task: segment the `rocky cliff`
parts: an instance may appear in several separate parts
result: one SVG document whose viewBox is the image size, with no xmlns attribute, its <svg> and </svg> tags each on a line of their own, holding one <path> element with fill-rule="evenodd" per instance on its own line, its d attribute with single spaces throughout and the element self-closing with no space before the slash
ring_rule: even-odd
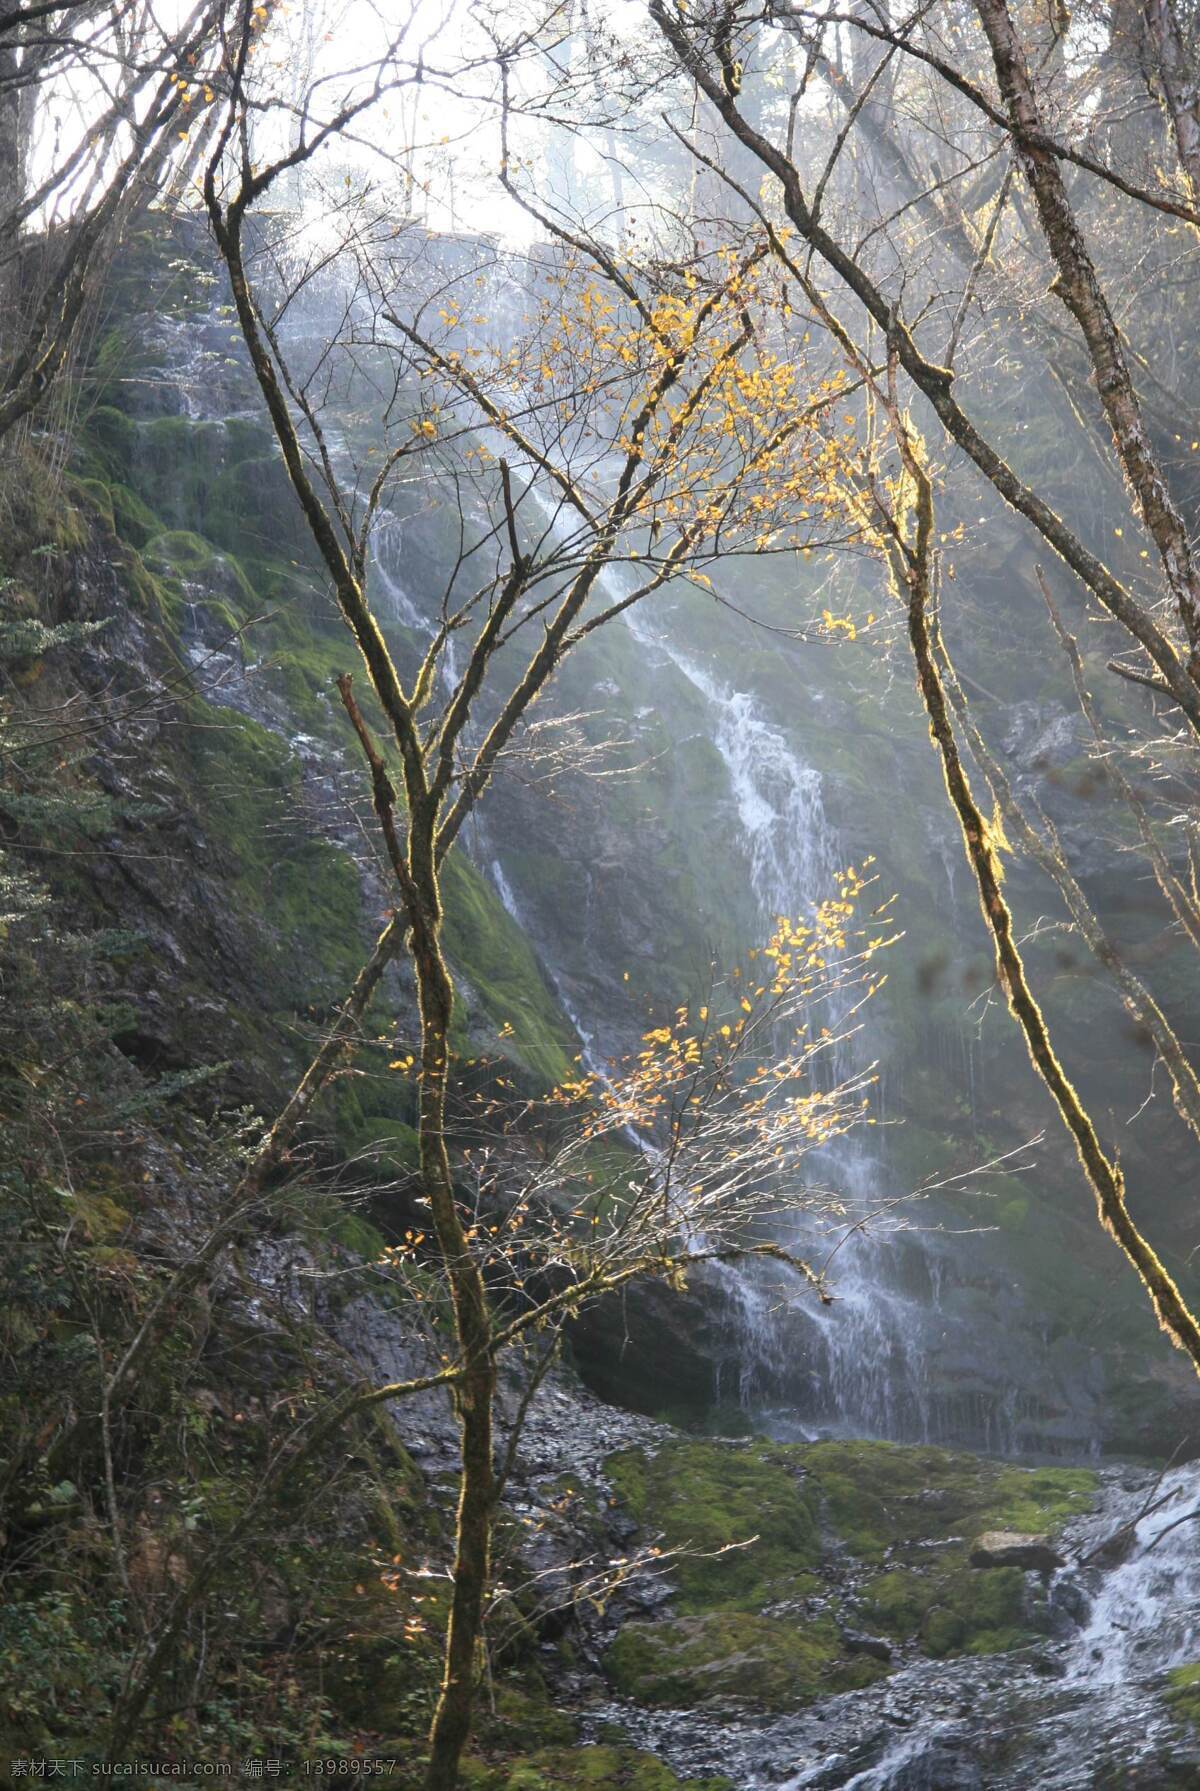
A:
<svg viewBox="0 0 1200 1791">
<path fill-rule="evenodd" d="M 938 1440 L 1034 1458 L 1178 1442 L 1187 1393 L 1084 1208 L 1073 1169 L 1052 1141 L 1019 1176 L 933 1193 L 843 1253 L 833 1310 L 784 1309 L 749 1277 L 694 1282 L 684 1297 L 654 1292 L 582 1317 L 569 1361 L 538 1396 L 507 1492 L 488 1702 L 469 1773 L 482 1791 L 616 1784 L 661 1791 L 682 1775 L 735 1786 L 878 1784 L 1034 1784 L 1013 1724 L 1050 1707 L 1086 1771 L 1103 1751 L 1182 1786 L 1194 1765 L 1188 1621 L 1153 1646 L 1139 1617 L 1146 1578 L 1111 1593 L 1088 1551 L 1135 1519 L 1154 1479 L 1140 1470 L 1045 1468 L 944 1452 Z M 80 1115 L 56 1199 L 111 1308 L 133 1327 L 199 1247 L 237 1172 L 237 1141 L 213 1154 L 214 1115 L 273 1110 L 379 930 L 386 904 L 361 777 L 331 684 L 354 660 L 300 532 L 200 235 L 153 227 L 115 262 L 73 460 L 53 501 L 17 505 L 4 552 L 11 614 L 75 632 L 18 662 L 12 701 L 25 723 L 67 712 L 71 739 L 58 773 L 76 831 L 63 834 L 33 787 L 4 817 L 88 953 L 88 997 L 106 1008 L 124 1130 L 101 1150 Z M 773 564 L 730 567 L 724 598 L 672 603 L 578 656 L 552 699 L 553 718 L 620 735 L 631 776 L 502 783 L 448 880 L 449 943 L 460 994 L 456 1046 L 481 1085 L 544 1090 L 584 1055 L 602 1064 L 786 908 L 814 902 L 838 865 L 873 854 L 907 935 L 855 1051 L 883 1066 L 873 1137 L 818 1165 L 851 1201 L 879 1204 L 1015 1147 L 1046 1123 L 995 1003 L 979 1026 L 971 1004 L 988 985 L 972 913 L 905 678 L 880 654 L 792 639 L 829 572 L 799 590 Z M 105 1456 L 105 1436 L 24 1437 L 15 1545 L 73 1573 L 5 1613 L 0 1648 L 14 1666 L 3 1735 L 13 1754 L 86 1745 L 131 1676 L 123 1612 L 78 1613 L 99 1546 L 77 1462 L 99 1487 L 126 1471 L 141 1489 L 121 1562 L 130 1605 L 152 1614 L 197 1583 L 210 1543 L 235 1541 L 289 1429 L 347 1381 L 419 1375 L 439 1360 L 439 1322 L 417 1264 L 387 1263 L 384 1248 L 412 1228 L 412 1089 L 387 1066 L 413 1037 L 412 993 L 398 971 L 379 999 L 358 1073 L 335 1082 L 308 1139 L 310 1173 L 292 1203 L 247 1215 L 209 1276 L 182 1283 L 153 1375 L 139 1391 L 143 1439 L 182 1437 L 185 1470 Z M 449 1404 L 430 1392 L 350 1429 L 299 1472 L 254 1560 L 235 1551 L 150 1737 L 157 1745 L 416 1756 L 435 1678 L 455 1449 Z M 23 1236 L 11 1280 L 25 1284 L 4 1342 L 32 1386 L 93 1348 L 91 1318 L 40 1241 Z M 448 550 L 448 504 L 392 518 L 374 572 L 389 639 L 407 667 L 421 651 Z M 1102 808 L 1068 718 L 1025 668 L 994 652 L 990 676 L 1024 692 L 1006 747 L 1012 767 L 1055 771 L 1063 824 L 1084 832 Z M 1118 1092 L 1109 998 L 1053 941 L 1040 951 L 1056 1010 L 1095 1090 Z M 1187 1215 L 1172 1197 L 1170 1133 L 1151 1115 L 1135 1165 L 1175 1249 L 1188 1244 Z M 1118 1639 L 1131 1633 L 1150 1649 L 1121 1733 L 1086 1684 L 1095 1648 L 1114 1673 L 1139 1673 Z M 972 1567 L 971 1544 L 989 1529 L 1039 1534 L 1065 1568 Z M 1026 570 L 1003 552 L 973 568 L 972 606 L 981 620 Z M 916 1746 L 905 1734 L 918 1698 L 945 1719 Z M 523 1386 L 514 1369 L 502 1410 L 510 1424 Z M 1171 1557 L 1186 1602 L 1194 1565 Z M 54 992 L 78 1004 L 69 964 Z"/>
<path fill-rule="evenodd" d="M 819 900 L 839 865 L 871 856 L 906 936 L 851 1049 L 880 1067 L 875 1133 L 820 1170 L 855 1208 L 888 1215 L 839 1253 L 839 1304 L 766 1324 L 753 1286 L 708 1288 L 683 1324 L 647 1305 L 635 1322 L 669 1341 L 675 1379 L 640 1387 L 636 1353 L 613 1348 L 625 1317 L 601 1312 L 578 1333 L 582 1370 L 643 1408 L 702 1414 L 723 1398 L 775 1412 L 773 1423 L 1077 1455 L 1098 1446 L 1174 1446 L 1189 1393 L 1091 1218 L 1079 1181 L 995 997 L 972 898 L 904 669 L 886 650 L 886 601 L 869 569 L 766 558 L 727 567 L 717 601 L 693 591 L 602 632 L 563 669 L 545 718 L 611 744 L 608 777 L 502 778 L 450 874 L 448 901 L 463 1055 L 496 1055 L 532 1088 L 558 1080 L 578 1054 L 600 1065 L 765 930 L 771 915 Z M 130 1052 L 149 1068 L 220 1058 L 222 1089 L 266 1109 L 278 1097 L 377 930 L 386 898 L 373 858 L 363 786 L 331 682 L 355 661 L 298 522 L 201 232 L 155 224 L 123 249 L 111 276 L 72 487 L 82 540 L 53 563 L 54 604 L 106 625 L 69 674 L 98 714 L 134 707 L 136 751 L 108 731 L 88 770 L 130 812 L 77 883 L 81 909 L 131 914 L 147 945 L 122 971 Z M 1003 518 L 959 548 L 958 643 L 968 677 L 986 649 L 988 687 L 1011 711 L 1002 747 L 1013 781 L 1033 779 L 1076 844 L 1118 823 L 1050 661 L 1033 667 L 997 614 L 1033 616 L 1033 571 Z M 1029 948 L 1070 1062 L 1101 1109 L 1128 1102 L 1128 1042 L 1120 1006 L 1068 939 L 1047 928 Z M 381 525 L 372 577 L 379 611 L 403 665 L 422 650 L 457 537 L 452 503 L 426 497 Z M 339 1084 L 320 1121 L 333 1156 L 381 1158 L 392 1183 L 412 1150 L 408 1096 L 382 1069 Z M 1185 1204 L 1174 1199 L 1176 1147 L 1169 1116 L 1153 1107 L 1123 1144 L 1136 1197 L 1154 1205 L 1156 1238 L 1186 1280 L 1192 1239 Z M 1085 872 L 1137 962 L 1162 948 L 1104 853 Z M 378 1009 L 379 1062 L 412 1031 L 411 1006 L 398 976 Z M 901 1197 L 1007 1154 L 1033 1138 L 1019 1174 L 975 1176 L 909 1203 Z M 803 625 L 830 603 L 875 624 L 837 646 Z M 1035 915 L 1048 893 L 1016 865 L 1021 909 Z M 389 1195 L 373 1212 L 386 1233 L 405 1213 Z M 1185 966 L 1167 1004 L 1182 1014 L 1191 995 Z M 25 563 L 32 593 L 48 570 L 45 559 Z"/>
</svg>

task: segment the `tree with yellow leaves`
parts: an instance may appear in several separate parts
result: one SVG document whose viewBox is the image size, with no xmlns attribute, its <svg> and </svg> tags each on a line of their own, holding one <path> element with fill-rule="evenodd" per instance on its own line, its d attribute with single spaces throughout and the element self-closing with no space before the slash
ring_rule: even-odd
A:
<svg viewBox="0 0 1200 1791">
<path fill-rule="evenodd" d="M 306 269 L 272 254 L 269 204 L 277 180 L 363 130 L 382 96 L 423 78 L 424 46 L 391 39 L 364 84 L 324 112 L 316 83 L 298 142 L 269 160 L 254 153 L 276 99 L 272 76 L 247 59 L 248 29 L 203 183 L 209 219 L 229 276 L 232 304 L 296 497 L 370 685 L 375 713 L 363 713 L 347 669 L 338 691 L 366 763 L 396 910 L 293 1100 L 278 1118 L 246 1180 L 254 1187 L 277 1169 L 318 1092 L 344 1055 L 386 964 L 402 950 L 412 964 L 421 1019 L 416 1062 L 421 1190 L 453 1313 L 456 1355 L 442 1378 L 453 1390 L 461 1433 L 460 1499 L 444 1679 L 431 1734 L 430 1791 L 452 1787 L 470 1722 L 498 1487 L 492 1426 L 499 1350 L 640 1274 L 676 1279 L 700 1259 L 786 1254 L 753 1231 L 764 1200 L 781 1201 L 779 1166 L 860 1116 L 865 1087 L 810 1089 L 810 1061 L 826 1050 L 833 1026 L 779 1043 L 780 1026 L 801 1027 L 845 979 L 865 975 L 880 932 L 852 947 L 846 932 L 859 879 L 816 915 L 782 923 L 763 960 L 770 972 L 722 1011 L 716 999 L 649 1033 L 637 1062 L 608 1081 L 589 1077 L 554 1098 L 579 1110 L 576 1145 L 550 1155 L 557 1184 L 571 1191 L 563 1218 L 529 1188 L 513 1209 L 537 1220 L 537 1241 L 525 1243 L 509 1224 L 484 1226 L 463 1206 L 449 1140 L 454 986 L 444 949 L 441 871 L 526 716 L 566 655 L 593 632 L 678 579 L 711 589 L 709 567 L 720 555 L 804 546 L 857 534 L 845 472 L 857 452 L 842 379 L 776 352 L 768 325 L 779 297 L 764 241 L 695 258 L 620 255 L 545 215 L 519 184 L 508 147 L 509 85 L 530 36 L 494 48 L 490 61 L 499 83 L 499 186 L 544 232 L 548 245 L 519 270 L 530 300 L 516 328 L 492 337 L 463 329 L 463 297 L 481 276 L 459 269 L 422 305 L 398 276 L 406 244 L 386 206 L 354 205 Z M 413 679 L 401 677 L 373 602 L 373 536 L 396 488 L 435 476 L 462 491 L 463 545 L 428 647 Z M 338 267 L 348 328 L 321 344 L 312 366 L 293 366 L 280 323 L 316 265 Z M 339 376 L 385 390 L 354 463 L 326 431 L 320 397 Z M 611 1133 L 646 1137 L 618 1188 L 578 1189 L 575 1165 Z M 534 1266 L 547 1291 L 529 1307 L 512 1309 Z"/>
</svg>

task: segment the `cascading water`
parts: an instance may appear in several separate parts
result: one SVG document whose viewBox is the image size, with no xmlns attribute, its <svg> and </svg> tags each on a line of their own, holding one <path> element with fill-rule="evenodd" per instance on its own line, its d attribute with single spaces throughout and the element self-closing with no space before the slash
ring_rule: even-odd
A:
<svg viewBox="0 0 1200 1791">
<path fill-rule="evenodd" d="M 820 1308 L 798 1283 L 794 1301 L 781 1296 L 777 1272 L 713 1264 L 704 1273 L 719 1292 L 734 1343 L 735 1386 L 718 1386 L 783 1438 L 803 1437 L 819 1430 L 913 1440 L 974 1435 L 1002 1453 L 1014 1447 L 1015 1417 L 998 1401 L 938 1415 L 930 1391 L 929 1358 L 946 1332 L 938 1300 L 940 1277 L 934 1256 L 886 1221 L 883 1236 L 861 1224 L 881 1203 L 882 1170 L 854 1132 L 807 1159 L 834 1189 L 850 1219 L 839 1229 L 813 1218 L 780 1239 L 819 1265 L 837 1245 L 834 1306 Z M 840 859 L 837 836 L 826 811 L 821 774 L 802 759 L 753 694 L 739 690 L 705 665 L 646 605 L 622 611 L 625 626 L 648 658 L 662 666 L 700 698 L 712 744 L 724 767 L 762 938 L 781 915 L 802 916 L 836 891 Z M 833 1086 L 850 1079 L 864 1068 L 858 1040 L 837 1038 L 819 1069 Z M 632 574 L 618 564 L 600 572 L 594 588 L 602 601 L 617 602 L 633 589 Z M 553 540 L 562 528 L 554 504 L 534 479 L 523 496 Z M 519 899 L 494 852 L 491 877 L 511 913 L 521 920 Z M 588 1028 L 572 1013 L 589 1068 L 599 1068 Z M 561 979 L 547 962 L 547 972 L 570 1014 Z"/>
<path fill-rule="evenodd" d="M 780 1434 L 805 1435 L 811 1422 L 859 1434 L 928 1437 L 931 1422 L 921 1348 L 927 1313 L 884 1282 L 880 1245 L 868 1230 L 857 1229 L 839 1249 L 835 1306 L 818 1310 L 803 1295 L 784 1311 L 773 1274 L 771 1287 L 750 1267 L 715 1271 L 739 1345 L 738 1397 L 744 1406 L 760 1406 L 786 1384 L 792 1398 L 807 1379 L 809 1393 L 802 1410 L 776 1410 L 770 1415 Z M 834 891 L 839 867 L 835 833 L 825 809 L 821 775 L 797 756 L 781 730 L 767 721 L 754 697 L 722 682 L 635 608 L 625 612 L 627 626 L 645 650 L 663 655 L 703 699 L 712 718 L 712 741 L 726 767 L 762 926 L 768 931 L 777 917 L 808 912 Z M 878 1167 L 853 1134 L 815 1155 L 858 1219 L 870 1212 Z M 838 1233 L 803 1226 L 785 1241 L 819 1260 L 838 1240 Z M 852 1075 L 858 1066 L 854 1041 L 841 1038 L 830 1051 L 829 1076 L 835 1083 Z"/>
<path fill-rule="evenodd" d="M 941 1409 L 930 1391 L 930 1369 L 946 1330 L 939 1302 L 939 1252 L 901 1234 L 873 1235 L 869 1229 L 855 1234 L 838 1252 L 834 1268 L 835 1306 L 820 1309 L 802 1293 L 792 1304 L 782 1303 L 776 1277 L 737 1270 L 713 1270 L 735 1342 L 734 1384 L 718 1389 L 759 1412 L 780 1435 L 804 1435 L 816 1427 L 901 1438 L 971 1439 L 1003 1452 L 1014 1447 L 1020 1412 L 1007 1410 L 1002 1396 L 977 1396 L 973 1408 Z M 734 822 L 733 842 L 742 852 L 764 932 L 778 914 L 799 914 L 830 892 L 840 857 L 820 775 L 752 692 L 739 689 L 692 648 L 681 645 L 650 605 L 625 611 L 625 626 L 668 676 L 688 687 L 687 707 L 701 706 L 705 731 L 725 768 Z M 372 544 L 371 580 L 382 617 L 428 640 L 439 618 L 404 562 L 405 522 L 385 508 L 379 515 Z M 237 415 L 239 400 L 216 383 L 209 361 L 228 333 L 216 311 L 201 333 L 203 354 L 187 330 L 171 336 L 168 353 L 187 414 Z M 809 1159 L 858 1217 L 868 1211 L 884 1182 L 862 1134 Z M 527 932 L 535 905 L 525 900 L 519 875 L 504 865 L 501 843 L 488 839 L 485 822 L 473 816 L 466 842 L 507 908 Z M 593 1073 L 605 1074 L 604 1053 L 587 1009 L 543 940 L 540 961 L 579 1037 L 582 1059 Z M 554 540 L 562 531 L 554 508 L 535 479 L 522 498 Z M 861 1068 L 853 1041 L 830 1053 L 825 1072 L 834 1080 Z M 353 483 L 352 457 L 337 427 L 327 423 L 324 436 L 340 473 Z M 820 1262 L 835 1240 L 813 1228 L 786 1239 Z M 599 593 L 622 597 L 632 588 L 623 569 L 614 566 L 601 574 Z M 457 640 L 449 636 L 441 660 L 443 690 L 454 686 L 458 670 Z M 302 351 L 305 319 L 297 315 L 294 325 Z M 954 1347 L 958 1358 L 970 1352 L 960 1333 Z"/>
<path fill-rule="evenodd" d="M 1166 1473 L 1149 1498 L 1145 1488 L 1137 1484 L 1104 1514 L 1107 1535 L 1120 1534 L 1126 1539 L 1125 1559 L 1107 1571 L 1092 1600 L 1087 1621 L 1078 1639 L 1071 1666 L 1072 1677 L 1091 1684 L 1122 1685 L 1150 1669 L 1162 1670 L 1194 1660 L 1200 1653 L 1200 1467 L 1193 1463 Z"/>
</svg>

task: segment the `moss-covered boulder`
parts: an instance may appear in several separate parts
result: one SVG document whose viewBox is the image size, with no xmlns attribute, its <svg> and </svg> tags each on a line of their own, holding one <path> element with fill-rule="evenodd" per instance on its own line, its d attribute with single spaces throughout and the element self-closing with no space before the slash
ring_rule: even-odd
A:
<svg viewBox="0 0 1200 1791">
<path fill-rule="evenodd" d="M 1172 1712 L 1178 1720 L 1194 1728 L 1200 1728 L 1200 1661 L 1176 1667 L 1170 1670 L 1167 1677 L 1166 1701 Z"/>
<path fill-rule="evenodd" d="M 837 1624 L 831 1617 L 771 1616 L 721 1609 L 662 1623 L 633 1623 L 625 1625 L 606 1654 L 606 1667 L 617 1690 L 646 1704 L 689 1708 L 747 1704 L 768 1711 L 790 1710 L 830 1693 L 862 1687 L 887 1673 L 884 1663 L 845 1649 Z"/>
<path fill-rule="evenodd" d="M 480 1791 L 678 1791 L 684 1784 L 667 1765 L 651 1755 L 627 1748 L 599 1745 L 544 1750 L 495 1772 L 489 1779 L 480 1782 Z M 730 1781 L 721 1776 L 686 1780 L 688 1791 L 734 1791 Z"/>
<path fill-rule="evenodd" d="M 627 1451 L 608 1459 L 607 1468 L 615 1493 L 642 1529 L 659 1535 L 664 1548 L 683 1551 L 671 1569 L 678 1592 L 677 1609 L 689 1614 L 714 1608 L 753 1611 L 768 1603 L 818 1590 L 815 1571 L 820 1562 L 819 1493 L 794 1448 L 760 1440 L 734 1445 L 724 1442 L 679 1440 L 649 1458 L 641 1451 Z"/>
<path fill-rule="evenodd" d="M 973 1542 L 982 1531 L 1035 1532 L 1048 1538 L 1091 1502 L 1096 1478 L 1084 1469 L 1029 1469 L 938 1449 L 865 1442 L 783 1445 L 757 1439 L 744 1443 L 679 1439 L 652 1455 L 626 1450 L 606 1464 L 615 1493 L 639 1526 L 644 1542 L 667 1551 L 675 1597 L 666 1620 L 627 1622 L 606 1652 L 605 1668 L 618 1691 L 649 1704 L 682 1706 L 740 1704 L 772 1711 L 798 1707 L 828 1693 L 865 1685 L 891 1670 L 882 1648 L 863 1652 L 856 1631 L 886 1635 L 899 1651 L 933 1656 L 1000 1652 L 1035 1640 L 1044 1622 L 1044 1589 L 1013 1564 L 982 1571 L 969 1562 Z"/>
</svg>

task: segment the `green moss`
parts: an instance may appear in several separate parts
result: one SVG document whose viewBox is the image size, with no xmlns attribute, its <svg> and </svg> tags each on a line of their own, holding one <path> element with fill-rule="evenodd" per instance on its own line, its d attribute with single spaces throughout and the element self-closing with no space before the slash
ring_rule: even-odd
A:
<svg viewBox="0 0 1200 1791">
<path fill-rule="evenodd" d="M 96 478 L 84 478 L 74 481 L 74 488 L 80 499 L 100 516 L 110 529 L 115 529 L 114 507 L 111 489 L 103 480 Z"/>
<path fill-rule="evenodd" d="M 338 1219 L 332 1228 L 330 1236 L 339 1244 L 367 1262 L 375 1262 L 381 1257 L 386 1247 L 386 1241 L 382 1233 L 372 1223 L 357 1212 L 348 1212 Z"/>
<path fill-rule="evenodd" d="M 684 1552 L 668 1569 L 677 1592 L 675 1621 L 626 1625 L 605 1660 L 617 1688 L 647 1702 L 684 1705 L 730 1698 L 778 1710 L 834 1690 L 868 1682 L 887 1670 L 883 1663 L 845 1654 L 833 1614 L 794 1615 L 795 1605 L 822 1589 L 822 1525 L 851 1558 L 881 1566 L 843 1616 L 849 1626 L 878 1631 L 933 1656 L 1004 1651 L 1035 1640 L 1041 1618 L 1037 1598 L 1018 1569 L 978 1570 L 969 1566 L 970 1543 L 985 1529 L 1052 1530 L 1092 1501 L 1096 1476 L 1084 1470 L 1027 1469 L 936 1449 L 867 1442 L 779 1445 L 758 1440 L 743 1446 L 692 1440 L 669 1443 L 651 1458 L 641 1451 L 622 1451 L 605 1465 L 615 1493 L 641 1526 L 644 1540 Z M 795 1601 L 787 1614 L 770 1614 L 786 1601 Z"/>
<path fill-rule="evenodd" d="M 1052 1530 L 1088 1506 L 1096 1488 L 1095 1474 L 1079 1469 L 1027 1469 L 934 1448 L 906 1447 L 870 1442 L 835 1442 L 806 1447 L 803 1460 L 824 1494 L 829 1520 L 849 1549 L 863 1561 L 881 1560 L 890 1549 L 933 1536 L 974 1535 L 987 1528 L 1027 1531 Z"/>
<path fill-rule="evenodd" d="M 605 1666 L 617 1688 L 649 1704 L 686 1705 L 735 1701 L 773 1710 L 793 1708 L 827 1692 L 866 1684 L 887 1670 L 879 1661 L 846 1656 L 832 1616 L 763 1615 L 761 1606 L 803 1597 L 819 1588 L 820 1545 L 817 1492 L 794 1449 L 761 1441 L 733 1447 L 726 1443 L 683 1441 L 669 1444 L 652 1457 L 633 1450 L 611 1457 L 605 1467 L 615 1491 L 643 1527 L 646 1541 L 660 1537 L 663 1548 L 684 1551 L 670 1569 L 680 1615 L 671 1622 L 626 1624 L 606 1655 Z"/>
<path fill-rule="evenodd" d="M 857 1608 L 861 1621 L 898 1641 L 917 1641 L 926 1652 L 937 1657 L 956 1652 L 993 1653 L 1030 1641 L 1030 1631 L 1026 1619 L 1024 1578 L 1016 1567 L 983 1571 L 969 1567 L 958 1554 L 952 1562 L 941 1561 L 930 1570 L 894 1569 L 868 1582 Z"/>
<path fill-rule="evenodd" d="M 134 548 L 141 549 L 162 527 L 154 514 L 132 489 L 117 480 L 107 487 L 110 495 L 113 525 L 119 536 Z"/>
<path fill-rule="evenodd" d="M 968 1565 L 969 1546 L 978 1533 L 991 1529 L 1051 1532 L 1091 1503 L 1096 1479 L 1088 1470 L 1022 1468 L 948 1451 L 857 1442 L 820 1444 L 805 1450 L 806 1462 L 825 1495 L 827 1520 L 859 1560 L 888 1562 L 888 1570 L 867 1582 L 854 1619 L 936 1656 L 960 1652 L 991 1653 L 1022 1645 L 1034 1639 L 1037 1613 L 1029 1609 L 1024 1577 L 1017 1569 L 977 1570 Z M 923 1543 L 945 1543 L 932 1558 Z"/>
<path fill-rule="evenodd" d="M 1178 1720 L 1191 1726 L 1200 1728 L 1200 1661 L 1172 1668 L 1167 1674 L 1166 1702 Z"/>
<path fill-rule="evenodd" d="M 299 570 L 315 571 L 317 562 L 306 531 L 297 526 L 296 501 L 281 460 L 274 451 L 254 458 L 240 459 L 214 475 L 200 496 L 199 527 L 219 546 L 247 560 L 268 559 Z M 229 450 L 235 454 L 243 444 L 231 443 Z"/>
<path fill-rule="evenodd" d="M 357 869 L 349 855 L 323 840 L 304 839 L 297 841 L 295 851 L 278 866 L 270 884 L 270 913 L 290 945 L 341 987 L 348 987 L 360 968 L 364 953 L 360 882 Z"/>
<path fill-rule="evenodd" d="M 634 1450 L 610 1458 L 605 1467 L 614 1489 L 648 1533 L 661 1533 L 664 1546 L 692 1551 L 673 1568 L 681 1612 L 701 1612 L 715 1605 L 751 1611 L 769 1600 L 801 1595 L 816 1586 L 812 1574 L 820 1559 L 817 1498 L 814 1487 L 801 1477 L 801 1464 L 791 1448 L 759 1441 L 737 1447 L 700 1441 L 669 1443 L 651 1459 Z"/>
<path fill-rule="evenodd" d="M 510 917 L 481 874 L 462 854 L 449 857 L 442 875 L 446 948 L 452 964 L 467 976 L 492 1026 L 502 1035 L 510 1037 L 513 1054 L 542 1087 L 550 1088 L 575 1074 L 572 1055 L 576 1045 L 545 982 L 527 937 Z"/>
<path fill-rule="evenodd" d="M 347 1126 L 341 1135 L 348 1154 L 354 1157 L 367 1156 L 383 1171 L 397 1176 L 410 1173 L 419 1165 L 419 1143 L 416 1130 L 409 1124 L 392 1118 L 364 1115 L 357 1123 Z"/>
<path fill-rule="evenodd" d="M 679 1791 L 686 1785 L 688 1791 L 733 1791 L 731 1782 L 723 1777 L 690 1778 L 682 1782 L 671 1769 L 652 1755 L 611 1744 L 545 1749 L 521 1761 L 499 1769 L 489 1784 L 489 1791 Z"/>
<path fill-rule="evenodd" d="M 195 785 L 212 814 L 212 835 L 223 844 L 234 893 L 248 911 L 273 929 L 281 951 L 280 978 L 294 1003 L 343 992 L 362 964 L 364 945 L 359 876 L 351 857 L 328 842 L 305 835 L 292 820 L 298 800 L 298 773 L 286 744 L 250 718 L 196 702 L 200 725 L 189 734 Z"/>
<path fill-rule="evenodd" d="M 193 575 L 211 571 L 216 555 L 211 545 L 193 532 L 182 529 L 160 531 L 147 544 L 142 557 L 153 568 Z"/>
<path fill-rule="evenodd" d="M 792 1615 L 778 1619 L 737 1610 L 718 1610 L 669 1622 L 625 1624 L 605 1656 L 605 1666 L 617 1689 L 647 1704 L 686 1707 L 737 1702 L 773 1711 L 799 1707 L 831 1692 L 857 1688 L 887 1674 L 886 1665 L 864 1656 L 844 1656 L 838 1628 L 831 1617 L 806 1620 Z"/>
<path fill-rule="evenodd" d="M 573 1743 L 576 1733 L 576 1724 L 572 1717 L 557 1708 L 550 1702 L 544 1683 L 536 1672 L 525 1671 L 520 1678 L 495 1684 L 490 1705 L 482 1700 L 477 1715 L 476 1728 L 479 1739 L 488 1751 L 509 1755 Z"/>
<path fill-rule="evenodd" d="M 107 466 L 108 470 L 118 476 L 127 474 L 132 465 L 138 442 L 138 428 L 135 422 L 122 411 L 112 406 L 100 405 L 93 410 L 87 420 L 86 437 L 87 443 L 93 454 Z"/>
<path fill-rule="evenodd" d="M 335 688 L 338 675 L 356 670 L 361 659 L 348 631 L 335 616 L 319 617 L 286 609 L 276 615 L 270 629 L 255 635 L 262 655 L 261 665 L 277 677 L 288 705 L 302 726 L 314 735 L 349 729 Z M 386 738 L 386 731 L 367 682 L 363 679 L 357 696 L 378 737 Z M 269 601 L 272 577 L 269 573 L 259 587 L 265 601 Z M 276 573 L 281 584 L 284 575 Z"/>
</svg>

